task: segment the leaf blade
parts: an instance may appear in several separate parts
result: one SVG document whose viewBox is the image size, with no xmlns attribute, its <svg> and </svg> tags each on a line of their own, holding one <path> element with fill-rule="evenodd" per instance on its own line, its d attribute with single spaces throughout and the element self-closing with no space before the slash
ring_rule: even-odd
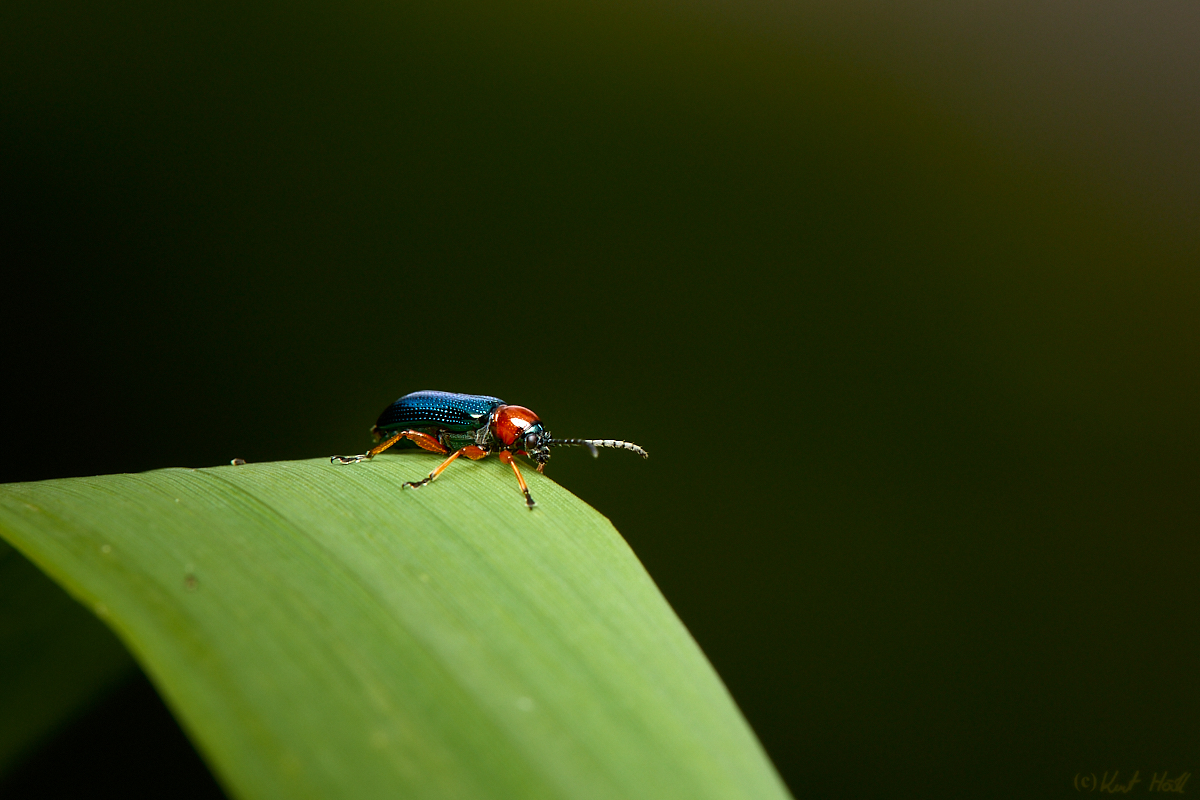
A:
<svg viewBox="0 0 1200 800">
<path fill-rule="evenodd" d="M 508 472 L 493 460 L 460 465 L 420 492 L 398 490 L 428 459 L 398 456 L 343 468 L 315 460 L 9 485 L 0 490 L 0 531 L 110 623 L 136 655 L 229 787 L 246 798 L 404 795 L 408 797 L 785 797 L 786 793 L 720 682 L 620 536 L 603 517 L 541 475 L 528 475 L 539 508 L 526 510 Z"/>
</svg>

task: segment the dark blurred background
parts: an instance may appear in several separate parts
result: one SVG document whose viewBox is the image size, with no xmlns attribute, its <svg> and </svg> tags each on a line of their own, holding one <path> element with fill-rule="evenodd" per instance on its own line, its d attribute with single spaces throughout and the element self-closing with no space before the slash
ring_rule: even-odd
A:
<svg viewBox="0 0 1200 800">
<path fill-rule="evenodd" d="M 0 181 L 4 202 L 5 482 L 361 452 L 376 414 L 399 395 L 424 387 L 496 395 L 536 410 L 556 435 L 633 439 L 653 455 L 559 453 L 548 473 L 612 519 L 705 650 L 796 796 L 1056 796 L 1072 793 L 1075 773 L 1161 774 L 1200 770 L 1197 621 L 1200 281 L 1200 6 L 1190 2 L 781 3 L 686 0 L 498 4 L 61 2 L 50 0 L 0 8 Z M 136 723 L 120 709 L 157 702 L 138 678 L 33 757 L 40 766 L 77 757 L 63 741 L 113 740 L 172 722 L 162 708 Z M 132 786 L 148 761 L 193 758 L 181 739 L 116 751 L 113 781 Z"/>
</svg>

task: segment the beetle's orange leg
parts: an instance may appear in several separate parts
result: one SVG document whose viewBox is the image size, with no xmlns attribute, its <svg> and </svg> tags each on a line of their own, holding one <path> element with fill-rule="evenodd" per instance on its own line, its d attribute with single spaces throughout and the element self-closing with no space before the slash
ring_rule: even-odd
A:
<svg viewBox="0 0 1200 800">
<path fill-rule="evenodd" d="M 462 449 L 462 454 L 472 460 L 479 460 L 486 457 L 490 452 L 474 445 L 470 445 Z"/>
<path fill-rule="evenodd" d="M 475 445 L 469 445 L 456 451 L 424 479 L 414 482 L 405 482 L 403 485 L 410 488 L 419 488 L 432 481 L 438 477 L 446 468 L 460 456 L 465 455 L 473 460 L 477 460 L 488 455 L 487 451 Z M 444 448 L 441 452 L 446 452 Z"/>
<path fill-rule="evenodd" d="M 427 434 L 411 430 L 407 430 L 400 433 L 383 443 L 372 448 L 369 452 L 372 456 L 388 448 L 400 438 L 410 439 L 421 448 L 428 451 L 442 454 L 446 454 L 450 451 L 434 437 Z"/>
<path fill-rule="evenodd" d="M 510 451 L 499 451 L 499 457 L 501 461 L 511 466 L 518 481 L 520 487 L 525 496 L 527 505 L 531 510 L 536 504 L 532 498 L 527 485 L 519 469 L 515 460 Z"/>
<path fill-rule="evenodd" d="M 443 454 L 450 452 L 435 438 L 427 434 L 412 430 L 405 430 L 392 435 L 384 441 L 372 448 L 364 454 L 349 457 L 341 456 L 331 456 L 331 462 L 341 464 L 355 463 L 370 459 L 391 447 L 402 439 L 409 439 L 425 450 Z"/>
</svg>

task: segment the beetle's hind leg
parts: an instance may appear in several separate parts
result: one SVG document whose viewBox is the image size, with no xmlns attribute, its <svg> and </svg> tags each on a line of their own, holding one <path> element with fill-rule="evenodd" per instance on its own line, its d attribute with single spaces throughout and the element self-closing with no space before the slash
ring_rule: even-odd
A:
<svg viewBox="0 0 1200 800">
<path fill-rule="evenodd" d="M 450 464 L 463 455 L 473 460 L 478 460 L 488 455 L 488 451 L 475 445 L 469 445 L 456 451 L 452 454 L 425 478 L 419 481 L 409 481 L 402 485 L 407 488 L 419 488 L 429 483 L 438 477 Z M 447 452 L 443 447 L 442 452 Z"/>
<path fill-rule="evenodd" d="M 391 447 L 402 439 L 411 440 L 423 449 L 443 454 L 450 451 L 435 438 L 422 432 L 411 430 L 404 430 L 393 435 L 363 454 L 354 456 L 331 456 L 331 463 L 340 464 L 356 463 L 370 459 Z"/>
</svg>

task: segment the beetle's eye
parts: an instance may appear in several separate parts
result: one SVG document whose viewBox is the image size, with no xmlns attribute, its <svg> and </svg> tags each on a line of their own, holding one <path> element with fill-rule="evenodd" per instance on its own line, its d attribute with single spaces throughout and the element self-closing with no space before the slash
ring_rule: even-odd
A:
<svg viewBox="0 0 1200 800">
<path fill-rule="evenodd" d="M 539 437 L 537 433 L 530 433 L 525 438 L 525 446 L 526 450 L 531 450 L 537 448 L 539 441 Z"/>
</svg>

